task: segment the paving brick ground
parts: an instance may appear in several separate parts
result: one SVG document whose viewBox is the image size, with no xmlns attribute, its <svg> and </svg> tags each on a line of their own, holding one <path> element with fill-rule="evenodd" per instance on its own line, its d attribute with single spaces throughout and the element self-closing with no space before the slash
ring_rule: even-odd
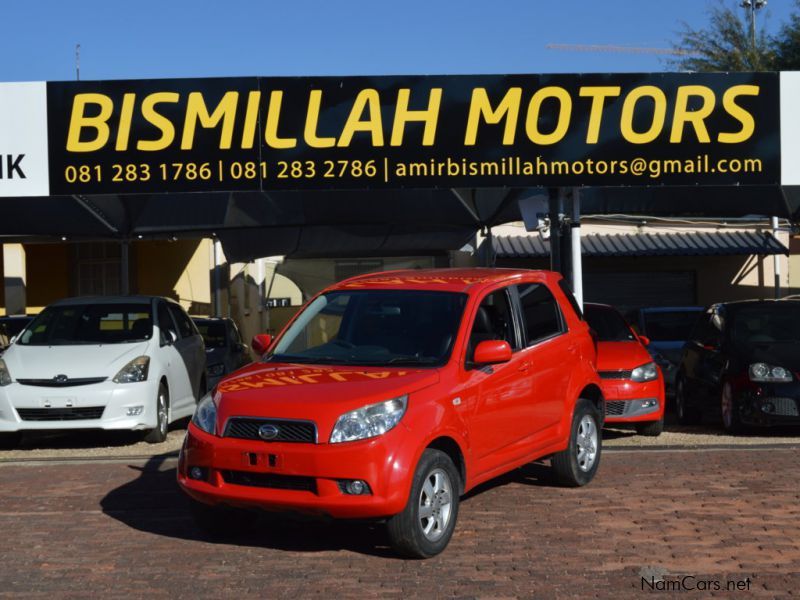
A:
<svg viewBox="0 0 800 600">
<path fill-rule="evenodd" d="M 605 454 L 597 479 L 588 487 L 576 490 L 554 487 L 543 465 L 531 465 L 480 489 L 464 500 L 456 534 L 445 554 L 427 561 L 403 561 L 392 556 L 380 529 L 370 525 L 305 523 L 283 519 L 264 521 L 246 535 L 216 543 L 201 536 L 186 513 L 187 502 L 175 486 L 175 459 L 154 458 L 146 463 L 108 462 L 1 464 L 0 475 L 0 596 L 67 597 L 213 597 L 306 598 L 310 597 L 469 598 L 541 597 L 620 598 L 650 595 L 673 597 L 679 580 L 693 587 L 709 579 L 711 590 L 691 591 L 680 597 L 780 597 L 800 595 L 800 495 L 798 447 L 774 449 L 691 451 L 625 451 Z M 749 592 L 716 591 L 713 583 L 744 582 L 749 577 Z M 650 592 L 643 577 L 657 589 Z"/>
</svg>

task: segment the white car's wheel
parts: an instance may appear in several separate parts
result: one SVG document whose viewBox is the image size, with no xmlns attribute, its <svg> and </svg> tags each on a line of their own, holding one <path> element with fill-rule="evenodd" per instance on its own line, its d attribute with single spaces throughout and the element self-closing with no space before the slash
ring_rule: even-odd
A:
<svg viewBox="0 0 800 600">
<path fill-rule="evenodd" d="M 169 421 L 168 415 L 169 411 L 169 397 L 167 387 L 161 382 L 156 399 L 156 408 L 157 420 L 156 427 L 148 432 L 143 439 L 149 443 L 160 443 L 165 441 L 167 437 Z"/>
</svg>

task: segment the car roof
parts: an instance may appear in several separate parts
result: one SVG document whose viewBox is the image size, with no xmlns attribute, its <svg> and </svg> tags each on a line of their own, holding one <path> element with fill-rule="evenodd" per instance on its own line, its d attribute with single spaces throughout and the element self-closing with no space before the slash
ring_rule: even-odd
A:
<svg viewBox="0 0 800 600">
<path fill-rule="evenodd" d="M 347 279 L 336 284 L 328 289 L 411 289 L 437 291 L 466 292 L 498 282 L 513 283 L 517 280 L 555 284 L 561 278 L 560 274 L 549 271 L 539 270 L 483 268 L 445 268 L 443 269 L 417 269 L 380 272 L 361 275 Z"/>
<path fill-rule="evenodd" d="M 191 316 L 191 319 L 196 322 L 225 322 L 232 321 L 232 319 L 224 317 L 217 317 L 195 316 Z"/>
<path fill-rule="evenodd" d="M 790 299 L 783 298 L 779 299 L 753 299 L 733 301 L 717 303 L 711 305 L 710 309 L 715 309 L 719 307 L 723 307 L 734 310 L 749 306 L 765 306 L 779 304 L 783 304 L 787 305 L 797 303 L 799 299 Z"/>
<path fill-rule="evenodd" d="M 674 312 L 684 311 L 687 312 L 701 312 L 705 310 L 703 306 L 669 306 L 667 307 L 648 307 L 638 309 L 643 313 L 651 313 Z"/>
<path fill-rule="evenodd" d="M 62 299 L 54 302 L 49 306 L 79 305 L 94 304 L 149 304 L 155 299 L 162 299 L 177 304 L 175 301 L 169 298 L 158 296 L 133 295 L 125 296 L 82 296 Z"/>
</svg>

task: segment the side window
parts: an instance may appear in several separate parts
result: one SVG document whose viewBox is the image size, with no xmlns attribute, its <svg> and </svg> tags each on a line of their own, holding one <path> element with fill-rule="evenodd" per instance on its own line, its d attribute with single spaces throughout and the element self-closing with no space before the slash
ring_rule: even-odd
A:
<svg viewBox="0 0 800 600">
<path fill-rule="evenodd" d="M 160 300 L 157 305 L 157 312 L 158 324 L 161 334 L 161 343 L 163 344 L 167 341 L 166 334 L 167 331 L 172 331 L 175 335 L 177 339 L 178 335 L 177 330 L 166 304 Z"/>
<path fill-rule="evenodd" d="M 703 345 L 714 346 L 720 345 L 722 341 L 721 323 L 720 319 L 713 311 L 705 314 L 698 324 L 692 336 L 693 341 L 696 341 Z"/>
<path fill-rule="evenodd" d="M 195 328 L 191 320 L 182 309 L 175 305 L 169 303 L 168 307 L 174 318 L 181 336 L 183 338 L 190 337 L 196 333 Z"/>
<path fill-rule="evenodd" d="M 242 344 L 242 339 L 238 329 L 234 322 L 230 321 L 229 324 L 229 330 L 230 340 L 233 345 Z"/>
<path fill-rule="evenodd" d="M 525 336 L 527 341 L 527 345 L 530 346 L 544 339 L 563 333 L 564 329 L 562 316 L 556 300 L 546 285 L 542 284 L 531 283 L 518 285 L 517 288 L 523 316 Z"/>
<path fill-rule="evenodd" d="M 579 319 L 583 321 L 583 313 L 575 297 L 571 287 L 565 279 L 561 279 L 558 283 L 560 288 L 567 298 L 570 305 Z"/>
<path fill-rule="evenodd" d="M 506 340 L 514 350 L 519 348 L 516 338 L 512 312 L 506 288 L 493 292 L 484 298 L 477 310 L 470 335 L 467 353 L 467 361 L 472 361 L 475 349 L 480 342 L 488 340 Z"/>
</svg>

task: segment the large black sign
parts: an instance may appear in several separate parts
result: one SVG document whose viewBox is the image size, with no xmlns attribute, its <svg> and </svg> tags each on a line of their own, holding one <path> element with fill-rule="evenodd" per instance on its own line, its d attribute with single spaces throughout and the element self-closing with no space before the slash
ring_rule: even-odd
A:
<svg viewBox="0 0 800 600">
<path fill-rule="evenodd" d="M 780 182 L 779 75 L 766 74 L 639 74 L 304 78 L 246 78 L 47 83 L 50 194 L 144 193 L 186 191 L 438 187 L 679 185 L 708 184 L 771 184 Z"/>
</svg>

